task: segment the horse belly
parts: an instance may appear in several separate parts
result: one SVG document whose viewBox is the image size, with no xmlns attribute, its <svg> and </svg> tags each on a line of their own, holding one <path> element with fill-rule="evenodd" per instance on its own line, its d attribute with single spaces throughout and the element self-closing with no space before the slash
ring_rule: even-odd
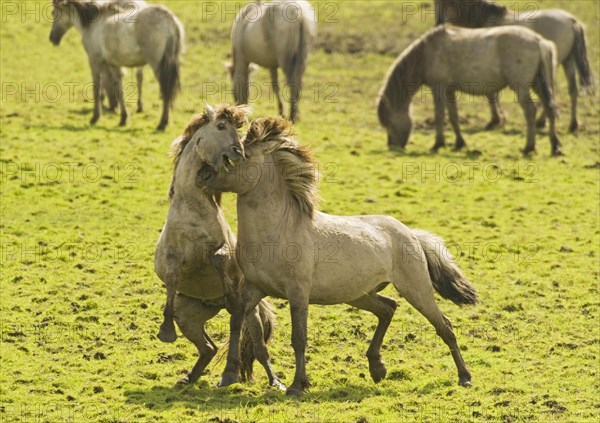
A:
<svg viewBox="0 0 600 423">
<path fill-rule="evenodd" d="M 264 67 L 271 68 L 278 66 L 276 54 L 266 37 L 258 22 L 255 24 L 249 24 L 246 28 L 241 38 L 242 50 L 247 61 Z"/>
<path fill-rule="evenodd" d="M 194 266 L 181 273 L 177 291 L 194 298 L 206 300 L 211 300 L 218 299 L 223 297 L 223 288 L 221 279 L 216 269 L 212 265 L 206 264 L 203 266 Z"/>
<path fill-rule="evenodd" d="M 130 24 L 118 22 L 107 26 L 104 39 L 103 54 L 105 61 L 115 66 L 135 67 L 144 65 L 146 62 L 136 38 L 134 25 Z"/>
</svg>

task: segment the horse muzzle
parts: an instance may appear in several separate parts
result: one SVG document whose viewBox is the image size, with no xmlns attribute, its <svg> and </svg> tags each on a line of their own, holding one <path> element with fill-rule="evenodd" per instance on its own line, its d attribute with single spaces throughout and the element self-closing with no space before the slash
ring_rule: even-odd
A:
<svg viewBox="0 0 600 423">
<path fill-rule="evenodd" d="M 237 164 L 245 160 L 246 158 L 245 154 L 242 148 L 233 145 L 230 152 L 223 154 L 222 159 L 223 166 L 225 171 L 229 173 L 234 169 Z"/>
<path fill-rule="evenodd" d="M 49 38 L 50 42 L 57 47 L 60 43 L 64 34 L 64 31 L 56 30 L 53 29 L 50 33 Z"/>
</svg>

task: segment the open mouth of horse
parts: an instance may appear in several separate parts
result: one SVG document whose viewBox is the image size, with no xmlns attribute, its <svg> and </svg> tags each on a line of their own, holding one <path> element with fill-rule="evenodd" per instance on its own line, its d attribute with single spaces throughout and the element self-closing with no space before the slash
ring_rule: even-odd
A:
<svg viewBox="0 0 600 423">
<path fill-rule="evenodd" d="M 230 160 L 228 156 L 224 154 L 222 157 L 223 159 L 223 164 L 225 171 L 229 173 L 230 172 L 234 169 L 236 164 L 234 161 Z"/>
<path fill-rule="evenodd" d="M 197 176 L 196 180 L 198 185 L 200 185 L 208 181 L 212 178 L 217 175 L 216 169 L 212 166 L 208 164 L 204 164 L 200 169 L 197 174 Z"/>
</svg>

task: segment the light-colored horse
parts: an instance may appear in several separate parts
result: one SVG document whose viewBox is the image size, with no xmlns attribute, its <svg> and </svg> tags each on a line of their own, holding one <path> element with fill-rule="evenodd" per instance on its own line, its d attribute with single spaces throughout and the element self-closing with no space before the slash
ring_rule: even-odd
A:
<svg viewBox="0 0 600 423">
<path fill-rule="evenodd" d="M 593 92 L 595 83 L 588 58 L 584 25 L 575 17 L 562 9 L 538 9 L 526 11 L 519 13 L 496 3 L 484 0 L 436 0 L 436 22 L 440 24 L 446 22 L 461 26 L 472 27 L 484 27 L 504 25 L 519 25 L 530 29 L 538 33 L 555 44 L 557 53 L 557 63 L 562 65 L 568 83 L 568 87 L 571 103 L 571 117 L 569 127 L 570 132 L 576 131 L 579 125 L 577 118 L 577 102 L 578 96 L 577 75 L 578 73 L 581 86 L 588 92 Z M 486 128 L 490 129 L 502 123 L 503 119 L 499 106 L 497 96 L 492 96 L 490 100 L 492 119 Z M 545 126 L 547 116 L 543 110 L 536 124 L 539 128 Z"/>
<path fill-rule="evenodd" d="M 294 380 L 286 392 L 291 395 L 301 394 L 309 385 L 305 369 L 305 352 L 307 333 L 308 304 L 347 304 L 374 313 L 378 318 L 378 324 L 367 354 L 371 376 L 376 383 L 385 377 L 386 369 L 381 360 L 380 347 L 395 310 L 396 302 L 377 293 L 390 282 L 408 302 L 427 318 L 450 349 L 458 371 L 459 385 L 471 385 L 471 375 L 463 360 L 449 319 L 439 310 L 434 298 L 434 289 L 457 304 L 472 304 L 476 302 L 476 292 L 455 263 L 439 238 L 425 231 L 410 229 L 391 216 L 354 216 L 346 217 L 324 214 L 316 210 L 316 165 L 310 157 L 310 152 L 295 141 L 290 124 L 281 118 L 262 118 L 252 122 L 245 140 L 247 160 L 240 163 L 229 173 L 207 170 L 198 174 L 198 182 L 211 190 L 237 192 L 238 228 L 238 261 L 247 279 L 244 295 L 247 310 L 251 310 L 266 295 L 287 299 L 290 304 L 292 323 L 292 344 L 295 353 L 296 369 Z M 244 253 L 261 249 L 262 254 Z M 255 335 L 256 346 L 261 338 Z M 258 361 L 265 359 L 257 354 Z"/>
<path fill-rule="evenodd" d="M 232 30 L 232 63 L 226 65 L 229 69 L 232 80 L 235 100 L 240 104 L 247 104 L 249 99 L 250 71 L 249 67 L 251 63 L 270 69 L 272 91 L 277 98 L 279 115 L 283 115 L 283 101 L 278 82 L 278 67 L 282 68 L 289 89 L 290 105 L 290 119 L 296 122 L 299 118 L 298 104 L 302 87 L 302 78 L 306 68 L 309 50 L 316 36 L 317 26 L 314 10 L 306 0 L 282 0 L 265 3 L 257 2 L 248 4 L 242 8 L 236 17 Z"/>
<path fill-rule="evenodd" d="M 147 64 L 151 66 L 160 85 L 163 107 L 161 119 L 157 129 L 162 131 L 168 123 L 169 111 L 179 88 L 179 79 L 180 71 L 179 56 L 183 49 L 184 33 L 182 24 L 168 8 L 158 5 L 148 5 L 133 13 L 124 10 L 112 3 L 97 3 L 78 0 L 53 0 L 53 23 L 49 39 L 57 46 L 66 32 L 73 26 L 81 33 L 83 44 L 88 56 L 94 84 L 94 111 L 91 124 L 95 124 L 101 116 L 101 77 L 104 72 L 110 72 L 117 91 L 121 116 L 120 125 L 125 125 L 127 118 L 127 112 L 124 102 L 120 67 L 139 67 Z"/>
<path fill-rule="evenodd" d="M 444 125 L 445 106 L 447 105 L 450 120 L 456 136 L 455 150 L 459 150 L 466 145 L 460 130 L 457 106 L 457 92 L 465 92 L 472 96 L 491 96 L 507 86 L 514 90 L 525 115 L 527 126 L 527 140 L 523 153 L 528 154 L 535 150 L 535 117 L 536 107 L 531 98 L 531 88 L 538 94 L 549 117 L 552 155 L 561 155 L 559 140 L 555 130 L 555 105 L 553 96 L 555 59 L 554 44 L 525 27 L 510 26 L 480 29 L 468 29 L 444 25 L 434 28 L 415 41 L 400 55 L 389 69 L 378 97 L 378 116 L 381 124 L 388 132 L 388 147 L 402 149 L 406 146 L 412 129 L 411 100 L 421 85 L 432 88 L 435 106 L 436 142 L 431 150 L 436 151 L 445 144 Z"/>
<path fill-rule="evenodd" d="M 231 323 L 233 333 L 240 330 L 243 309 L 241 302 L 242 275 L 236 263 L 234 254 L 236 239 L 225 218 L 217 197 L 208 194 L 196 186 L 196 174 L 207 160 L 230 169 L 234 162 L 243 158 L 243 148 L 237 130 L 246 122 L 247 108 L 218 106 L 216 110 L 208 105 L 204 114 L 194 116 L 181 137 L 175 140 L 172 147 L 175 167 L 169 192 L 170 204 L 166 222 L 160 236 L 155 253 L 155 271 L 167 288 L 167 299 L 163 321 L 158 336 L 163 342 L 174 342 L 177 336 L 173 322 L 174 318 L 184 336 L 194 343 L 198 350 L 199 357 L 194 367 L 180 383 L 194 383 L 216 353 L 216 346 L 206 332 L 205 323 L 225 307 L 232 314 Z M 258 306 L 253 316 L 256 320 L 248 322 L 249 329 L 254 324 L 261 325 L 258 314 L 265 330 L 265 341 L 270 338 L 274 317 L 267 302 L 263 301 Z M 252 372 L 253 348 L 248 342 L 242 342 L 243 377 L 250 377 Z M 226 370 L 228 375 L 238 376 L 240 363 L 236 343 L 229 350 Z M 222 149 L 227 151 L 232 160 L 224 159 Z M 220 383 L 227 384 L 237 380 L 224 380 Z M 251 339 L 244 330 L 245 340 Z"/>
</svg>

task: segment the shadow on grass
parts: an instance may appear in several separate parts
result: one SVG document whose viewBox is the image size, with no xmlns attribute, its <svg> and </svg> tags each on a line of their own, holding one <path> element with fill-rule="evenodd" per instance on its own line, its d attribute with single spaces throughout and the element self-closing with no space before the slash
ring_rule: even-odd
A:
<svg viewBox="0 0 600 423">
<path fill-rule="evenodd" d="M 147 132 L 142 129 L 136 128 L 121 127 L 115 124 L 114 126 L 91 126 L 88 124 L 83 123 L 79 125 L 70 123 L 67 123 L 62 125 L 49 125 L 47 124 L 29 125 L 28 128 L 38 129 L 43 131 L 48 130 L 57 130 L 73 132 L 81 132 L 100 131 L 113 134 L 118 133 L 130 135 L 139 135 Z"/>
<path fill-rule="evenodd" d="M 165 410 L 177 406 L 199 409 L 204 412 L 220 414 L 224 412 L 250 408 L 261 405 L 288 404 L 298 402 L 313 402 L 332 401 L 345 403 L 349 401 L 354 402 L 359 402 L 366 398 L 383 395 L 391 395 L 392 391 L 380 386 L 349 385 L 320 389 L 312 389 L 300 398 L 288 397 L 284 392 L 273 389 L 261 383 L 246 385 L 236 385 L 240 388 L 227 389 L 210 386 L 205 381 L 201 381 L 199 385 L 182 387 L 178 386 L 155 386 L 147 390 L 142 389 L 126 390 L 125 395 L 127 403 L 141 405 L 149 409 L 158 410 Z"/>
</svg>

